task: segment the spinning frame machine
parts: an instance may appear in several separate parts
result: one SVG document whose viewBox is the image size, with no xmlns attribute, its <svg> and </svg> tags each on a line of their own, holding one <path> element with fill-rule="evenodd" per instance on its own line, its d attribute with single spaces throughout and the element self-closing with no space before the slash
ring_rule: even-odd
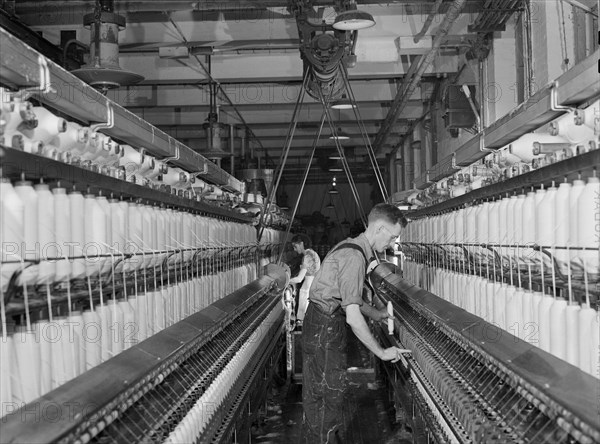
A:
<svg viewBox="0 0 600 444">
<path fill-rule="evenodd" d="M 600 197 L 599 103 L 596 64 L 597 53 L 526 102 L 520 109 L 486 129 L 492 149 L 482 149 L 460 167 L 455 159 L 465 151 L 458 151 L 447 168 L 427 172 L 428 188 L 413 197 L 427 204 L 408 213 L 409 222 L 400 239 L 403 262 L 402 277 L 384 263 L 375 268 L 369 279 L 382 301 L 392 303 L 397 320 L 395 337 L 377 326 L 382 343 L 398 345 L 412 350 L 396 365 L 384 364 L 396 401 L 412 431 L 415 442 L 466 443 L 600 443 L 598 404 L 600 393 L 599 357 L 600 243 L 598 232 Z M 453 175 L 450 181 L 441 179 Z"/>
<path fill-rule="evenodd" d="M 252 418 L 261 405 L 270 374 L 279 364 L 283 311 L 279 296 L 287 278 L 284 268 L 267 264 L 275 259 L 284 243 L 284 232 L 268 227 L 259 242 L 251 217 L 232 210 L 244 198 L 244 185 L 208 160 L 117 105 L 0 28 L 3 55 L 0 76 L 4 85 L 0 127 L 2 180 L 2 249 L 1 433 L 3 442 L 227 442 L 249 433 Z M 47 106 L 33 106 L 30 97 Z"/>
</svg>

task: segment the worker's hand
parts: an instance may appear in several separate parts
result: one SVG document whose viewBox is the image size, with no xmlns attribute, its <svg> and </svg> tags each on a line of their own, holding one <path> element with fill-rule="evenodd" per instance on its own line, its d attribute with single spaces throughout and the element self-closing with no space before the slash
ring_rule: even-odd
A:
<svg viewBox="0 0 600 444">
<path fill-rule="evenodd" d="M 387 321 L 388 318 L 394 319 L 394 317 L 393 316 L 389 317 L 386 307 L 380 309 L 376 309 L 374 321 Z"/>
<path fill-rule="evenodd" d="M 390 361 L 394 363 L 398 361 L 399 361 L 401 354 L 406 353 L 410 353 L 410 350 L 406 349 L 402 349 L 394 346 L 386 349 L 384 349 L 383 356 L 380 358 L 384 361 Z"/>
</svg>

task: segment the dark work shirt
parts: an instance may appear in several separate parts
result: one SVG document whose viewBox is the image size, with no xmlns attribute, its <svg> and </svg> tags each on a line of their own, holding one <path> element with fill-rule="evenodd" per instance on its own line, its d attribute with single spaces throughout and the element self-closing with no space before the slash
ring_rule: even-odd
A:
<svg viewBox="0 0 600 444">
<path fill-rule="evenodd" d="M 347 239 L 341 243 L 352 243 L 357 245 L 365 252 L 364 256 L 360 251 L 350 248 L 343 248 L 332 252 L 324 259 L 319 270 L 316 274 L 310 290 L 309 300 L 316 304 L 326 313 L 331 313 L 338 308 L 354 304 L 363 305 L 362 292 L 366 269 L 365 257 L 372 257 L 371 248 L 364 233 L 353 239 Z"/>
</svg>

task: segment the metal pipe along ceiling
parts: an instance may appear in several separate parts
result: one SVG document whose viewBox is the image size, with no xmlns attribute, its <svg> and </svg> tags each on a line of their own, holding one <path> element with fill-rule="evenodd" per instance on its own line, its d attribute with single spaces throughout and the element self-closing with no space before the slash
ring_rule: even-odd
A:
<svg viewBox="0 0 600 444">
<path fill-rule="evenodd" d="M 379 132 L 373 145 L 376 154 L 384 144 L 391 131 L 392 126 L 404 109 L 426 69 L 429 67 L 441 45 L 443 39 L 448 33 L 450 28 L 457 18 L 468 0 L 455 0 L 449 8 L 443 20 L 433 41 L 432 48 L 422 60 L 420 65 L 415 73 L 406 89 L 399 89 L 398 93 Z"/>
</svg>

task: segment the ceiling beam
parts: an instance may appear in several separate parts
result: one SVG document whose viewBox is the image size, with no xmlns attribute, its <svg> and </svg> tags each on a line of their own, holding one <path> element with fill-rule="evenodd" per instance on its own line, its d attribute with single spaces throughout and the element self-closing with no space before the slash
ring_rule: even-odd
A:
<svg viewBox="0 0 600 444">
<path fill-rule="evenodd" d="M 208 106 L 197 106 L 195 107 L 169 108 L 153 108 L 141 109 L 136 115 L 156 126 L 201 125 L 207 120 Z M 287 110 L 256 110 L 242 114 L 246 123 L 252 127 L 256 124 L 262 124 L 266 122 L 276 122 L 288 125 L 292 121 L 293 109 Z M 361 108 L 361 114 L 375 120 L 384 119 L 388 111 L 388 107 L 378 105 L 376 106 L 366 106 Z M 316 123 L 320 122 L 320 109 L 305 107 L 298 114 L 298 121 Z M 407 119 L 417 119 L 423 114 L 423 107 L 421 102 L 406 105 L 402 116 Z M 239 124 L 239 119 L 232 113 L 221 112 L 220 119 L 222 123 Z M 334 122 L 336 126 L 344 126 L 346 121 L 350 125 L 356 125 L 356 121 L 345 118 L 340 123 Z"/>
<path fill-rule="evenodd" d="M 191 1 L 131 0 L 115 0 L 115 12 L 127 17 L 128 23 L 135 23 L 153 21 L 164 21 L 164 12 L 175 14 L 186 14 L 200 21 L 247 20 L 272 19 L 276 17 L 291 19 L 291 15 L 287 10 L 288 0 L 258 1 L 249 0 Z M 48 25 L 67 25 L 80 23 L 84 14 L 93 13 L 95 3 L 85 0 L 48 0 L 44 1 L 16 1 L 14 10 L 24 22 L 33 26 Z M 435 0 L 387 0 L 384 5 L 394 7 L 403 15 L 427 15 L 432 9 Z M 358 0 L 357 3 L 367 9 L 378 8 L 383 3 L 379 0 Z M 478 12 L 482 9 L 481 0 L 469 0 L 466 12 Z M 334 0 L 312 0 L 315 8 L 333 8 Z M 443 14 L 448 7 L 448 2 L 444 2 L 440 9 Z"/>
</svg>

